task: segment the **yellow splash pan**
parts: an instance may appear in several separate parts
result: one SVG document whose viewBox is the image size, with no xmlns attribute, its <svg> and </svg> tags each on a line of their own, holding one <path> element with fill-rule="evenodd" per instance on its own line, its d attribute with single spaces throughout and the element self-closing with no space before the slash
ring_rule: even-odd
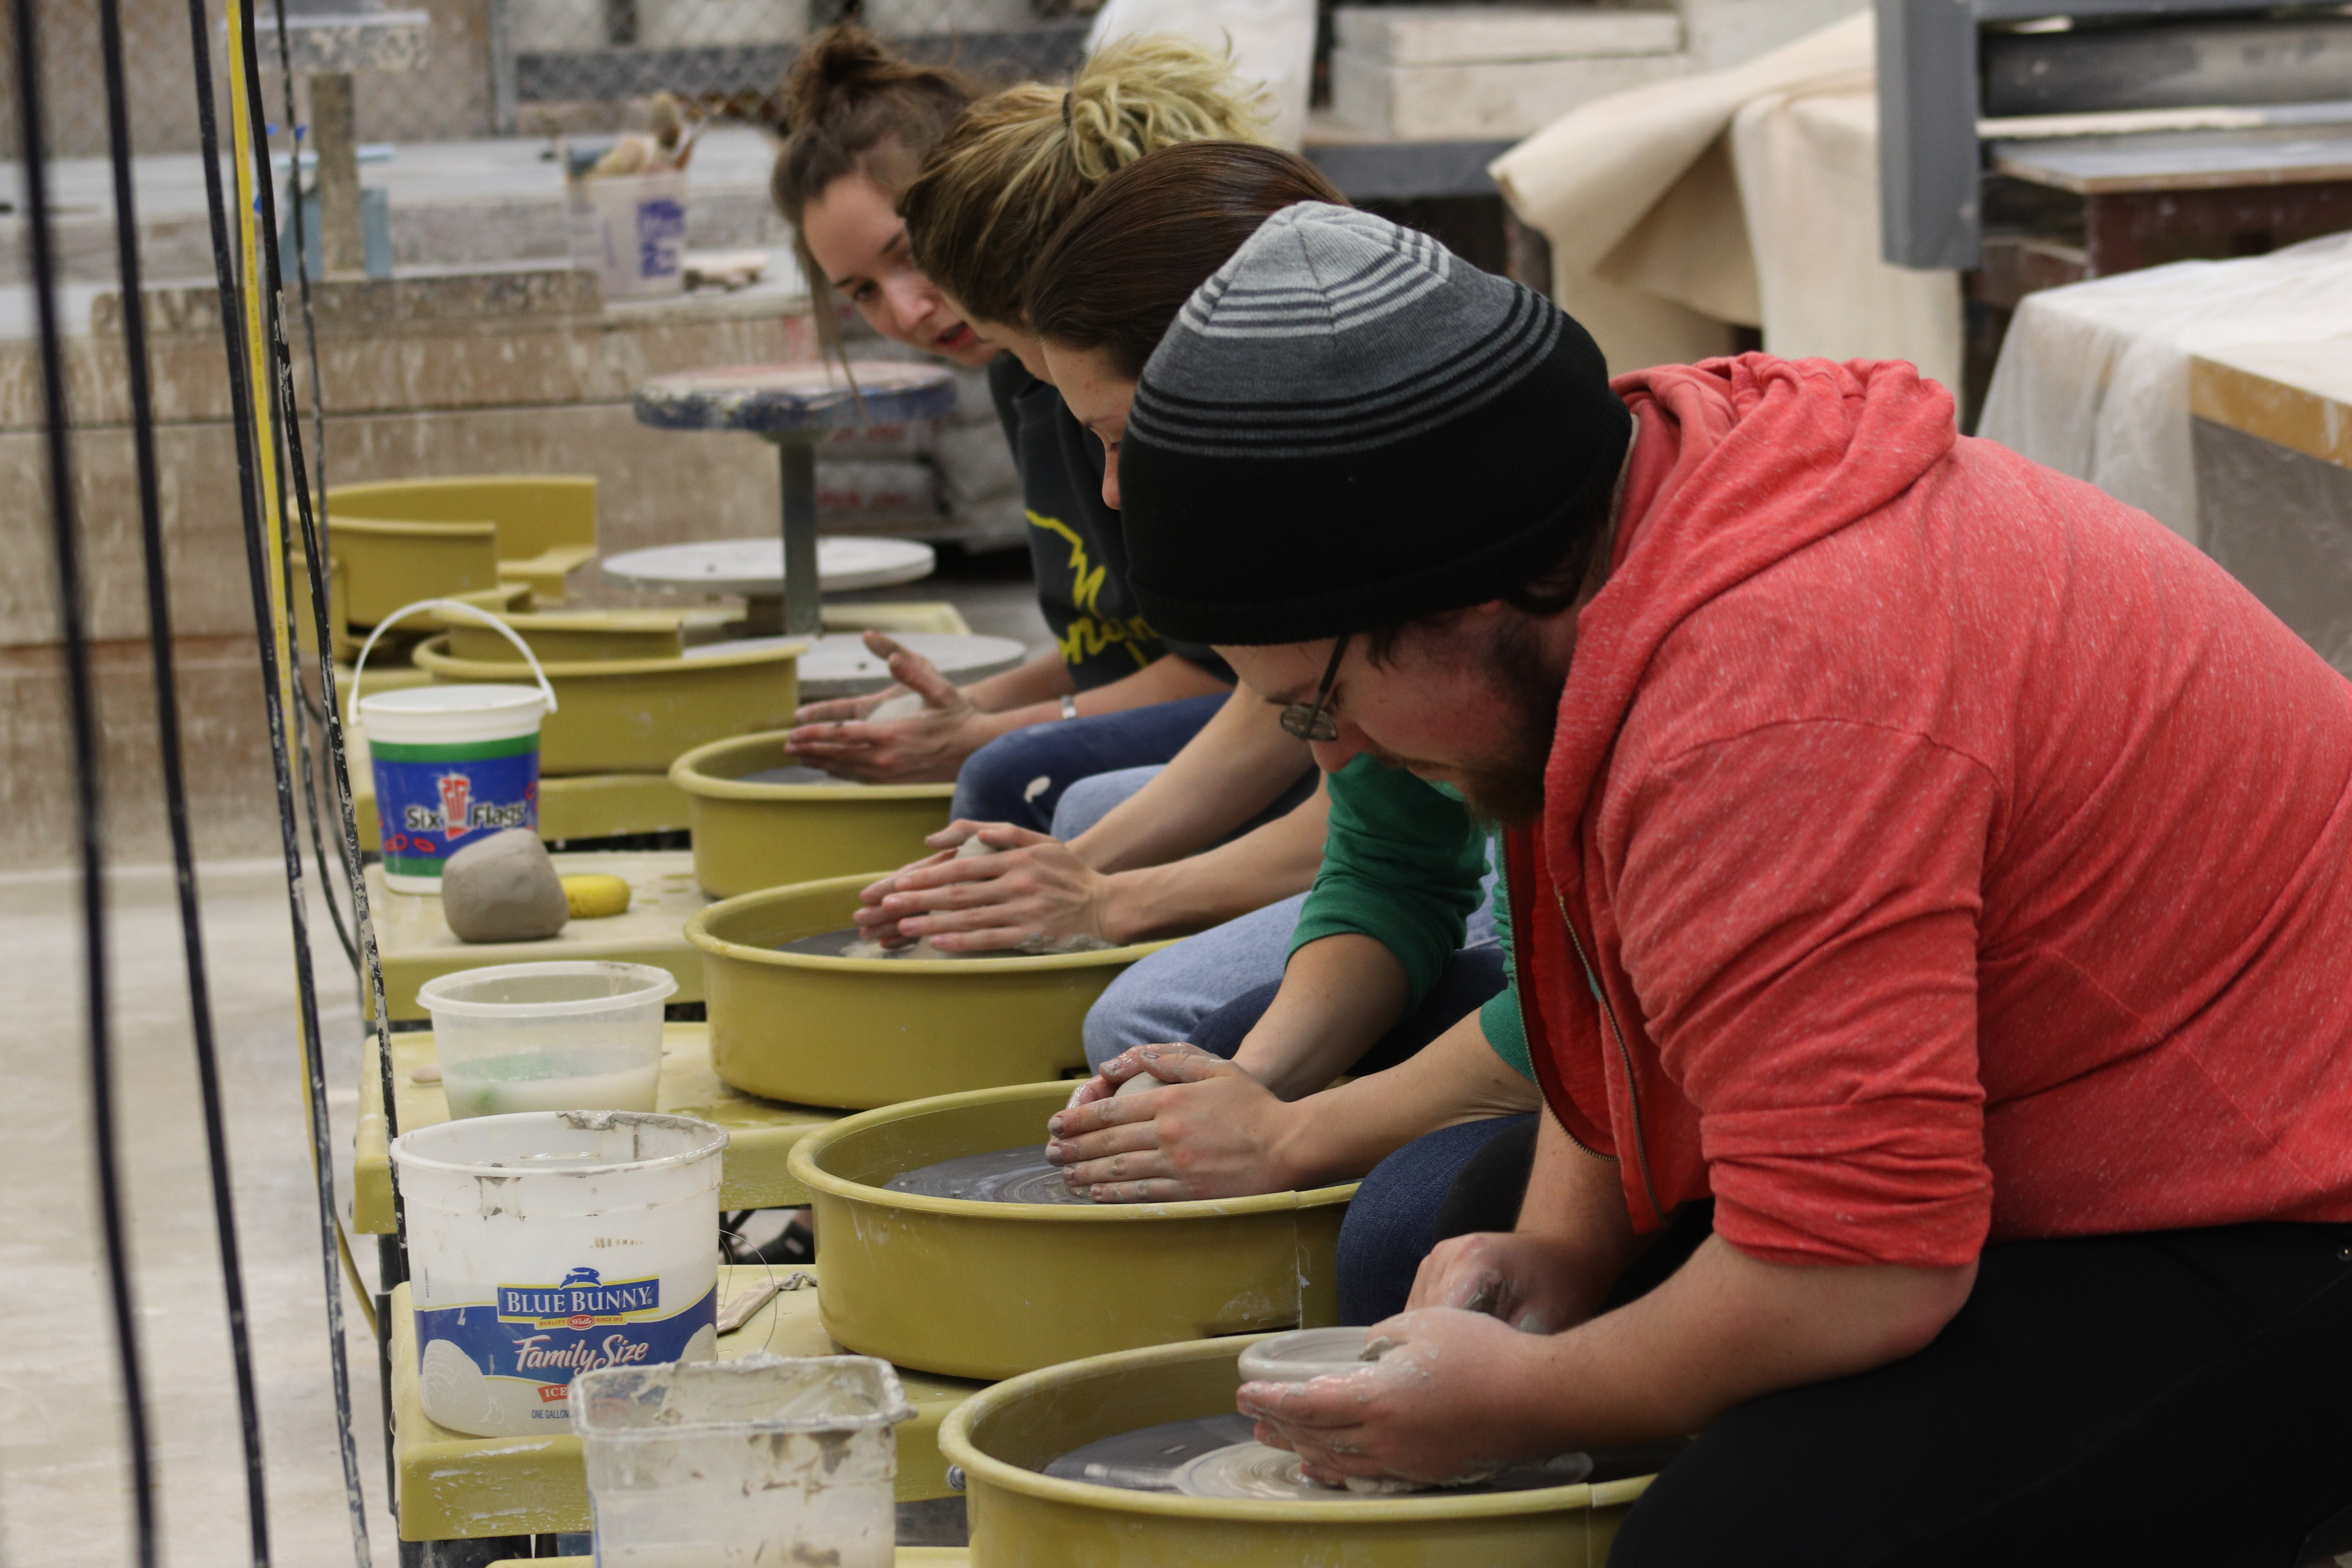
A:
<svg viewBox="0 0 2352 1568">
<path fill-rule="evenodd" d="M 540 659 L 549 662 L 675 658 L 685 651 L 683 628 L 688 611 L 657 609 L 614 609 L 592 611 L 539 611 L 500 615 L 499 618 L 519 634 Z M 451 658 L 481 662 L 520 664 L 520 656 L 513 647 L 488 626 L 456 616 L 433 616 L 432 624 L 448 634 L 445 648 Z"/>
<path fill-rule="evenodd" d="M 1129 1351 L 1052 1366 L 982 1390 L 951 1411 L 940 1430 L 940 1452 L 964 1473 L 972 1568 L 1428 1568 L 1434 1563 L 1507 1568 L 1601 1568 L 1619 1524 L 1653 1477 L 1473 1496 L 1411 1496 L 1291 1502 L 1204 1499 L 1129 1490 L 1047 1477 L 1044 1466 L 1082 1444 L 1144 1426 L 1233 1412 L 1239 1354 L 1255 1339 L 1225 1339 Z"/>
<path fill-rule="evenodd" d="M 1147 1205 L 993 1204 L 894 1192 L 882 1185 L 894 1175 L 943 1160 L 1045 1141 L 1045 1120 L 1066 1101 L 1072 1085 L 1059 1081 L 949 1095 L 851 1117 L 803 1137 L 793 1148 L 787 1168 L 810 1191 L 825 1285 L 820 1306 L 827 1333 L 850 1349 L 942 1375 L 996 1380 L 1078 1358 L 1151 1345 L 1338 1321 L 1336 1257 L 1339 1227 L 1355 1184 L 1223 1200 Z"/>
<path fill-rule="evenodd" d="M 784 731 L 715 742 L 679 757 L 670 767 L 669 780 L 688 797 L 696 875 L 706 891 L 721 900 L 754 890 L 847 875 L 871 866 L 898 867 L 928 854 L 924 837 L 947 825 L 953 784 L 885 784 L 771 783 L 748 780 L 745 775 L 795 764 L 796 759 L 784 744 Z"/>
<path fill-rule="evenodd" d="M 689 658 L 616 658 L 545 662 L 541 668 L 558 693 L 559 710 L 546 718 L 541 734 L 541 769 L 543 773 L 662 773 L 680 755 L 714 741 L 751 731 L 773 729 L 789 722 L 797 701 L 797 657 L 804 645 L 789 643 L 745 651 L 715 651 Z M 461 658 L 450 652 L 446 634 L 419 647 L 415 662 L 439 682 L 515 682 L 520 672 L 515 662 Z"/>
<path fill-rule="evenodd" d="M 862 889 L 884 873 L 868 871 L 750 893 L 712 905 L 688 920 L 685 936 L 702 954 L 704 990 L 716 1069 L 722 1079 L 751 1094 L 803 1104 L 864 1110 L 963 1090 L 1035 1082 L 1084 1068 L 1082 1026 L 1087 1009 L 1120 970 L 1166 943 L 1146 943 L 1080 954 L 924 961 L 845 958 L 775 951 L 783 942 L 848 927 Z"/>
</svg>

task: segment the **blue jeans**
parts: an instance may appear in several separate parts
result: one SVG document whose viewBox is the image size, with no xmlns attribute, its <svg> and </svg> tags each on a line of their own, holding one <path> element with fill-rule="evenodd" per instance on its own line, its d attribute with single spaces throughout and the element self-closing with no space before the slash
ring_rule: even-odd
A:
<svg viewBox="0 0 2352 1568">
<path fill-rule="evenodd" d="M 1129 967 L 1112 982 L 1087 1016 L 1084 1033 L 1088 1062 L 1096 1067 L 1134 1045 L 1191 1040 L 1208 1016 L 1247 993 L 1278 984 L 1287 963 L 1290 941 L 1307 895 L 1301 893 L 1190 937 Z M 1481 903 L 1469 918 L 1465 950 L 1496 942 L 1492 906 L 1495 878 L 1488 872 Z"/>
<path fill-rule="evenodd" d="M 1424 1135 L 1389 1155 L 1364 1179 L 1343 1220 L 1338 1256 L 1340 1319 L 1347 1325 L 1370 1325 L 1403 1310 L 1420 1264 L 1439 1240 L 1454 1234 L 1512 1228 L 1526 1182 L 1525 1166 L 1517 1157 L 1492 1162 L 1496 1170 L 1477 1173 L 1475 1163 L 1493 1147 L 1497 1153 L 1520 1154 L 1497 1142 L 1516 1132 L 1530 1158 L 1535 1115 L 1521 1114 L 1458 1124 Z"/>
<path fill-rule="evenodd" d="M 1289 942 L 1307 896 L 1301 893 L 1192 935 L 1129 967 L 1113 981 L 1087 1013 L 1083 1030 L 1088 1065 L 1095 1068 L 1134 1045 L 1191 1040 L 1200 1021 L 1238 995 L 1279 982 L 1286 963 Z"/>
<path fill-rule="evenodd" d="M 1225 694 L 1216 693 L 1095 716 L 1034 724 L 998 738 L 971 754 L 960 772 L 950 806 L 951 819 L 1011 823 L 1040 833 L 1049 830 L 1062 795 L 1071 784 L 1091 775 L 1170 761 L 1228 700 Z"/>
</svg>

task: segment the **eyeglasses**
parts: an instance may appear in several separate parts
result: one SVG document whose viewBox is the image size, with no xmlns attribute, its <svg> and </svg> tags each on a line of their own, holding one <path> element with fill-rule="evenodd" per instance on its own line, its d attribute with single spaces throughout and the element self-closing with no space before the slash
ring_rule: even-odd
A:
<svg viewBox="0 0 2352 1568">
<path fill-rule="evenodd" d="M 1284 706 L 1277 718 L 1282 730 L 1294 738 L 1313 742 L 1328 742 L 1338 739 L 1337 721 L 1327 710 L 1336 678 L 1350 641 L 1351 634 L 1339 637 L 1313 702 L 1294 702 Z"/>
</svg>

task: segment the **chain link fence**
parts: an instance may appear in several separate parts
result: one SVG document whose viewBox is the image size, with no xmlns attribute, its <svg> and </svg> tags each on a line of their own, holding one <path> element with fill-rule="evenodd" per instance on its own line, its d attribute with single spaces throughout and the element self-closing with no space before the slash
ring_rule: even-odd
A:
<svg viewBox="0 0 2352 1568">
<path fill-rule="evenodd" d="M 951 59 L 985 77 L 1004 80 L 1063 74 L 1077 62 L 1094 0 L 387 0 L 387 8 L 422 10 L 429 16 L 424 68 L 409 74 L 361 72 L 354 80 L 358 137 L 364 142 L 407 143 L 611 132 L 630 123 L 632 106 L 664 89 L 702 110 L 751 123 L 775 124 L 779 87 L 806 35 L 839 19 L 855 17 L 919 58 Z M 145 153 L 191 153 L 198 144 L 186 0 L 122 0 L 136 148 Z M 104 102 L 94 0 L 38 0 L 52 155 L 70 159 L 105 155 Z M 206 0 L 217 87 L 226 89 L 221 67 L 223 0 Z M 269 113 L 281 113 L 282 89 L 265 47 L 264 95 Z M 0 14 L 0 61 L 12 61 L 17 42 L 5 14 Z M 0 159 L 17 156 L 13 114 L 0 129 Z M 360 10 L 358 0 L 345 0 L 335 11 Z M 274 0 L 256 0 L 266 18 Z"/>
</svg>

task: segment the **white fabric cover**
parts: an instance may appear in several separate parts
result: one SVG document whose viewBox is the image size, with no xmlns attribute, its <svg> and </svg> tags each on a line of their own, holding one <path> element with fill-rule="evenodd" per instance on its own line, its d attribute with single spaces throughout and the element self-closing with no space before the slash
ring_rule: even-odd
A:
<svg viewBox="0 0 2352 1568">
<path fill-rule="evenodd" d="M 2038 292 L 2025 298 L 2013 318 L 1991 382 L 1978 433 L 2150 512 L 2183 536 L 2200 544 L 2189 407 L 2190 358 L 2200 352 L 2267 342 L 2344 340 L 2352 356 L 2352 236 L 2337 234 L 2257 258 L 2177 263 Z"/>
<path fill-rule="evenodd" d="M 1736 68 L 1636 89 L 1577 109 L 1507 153 L 1490 168 L 1515 212 L 1552 243 L 1555 299 L 1594 333 L 1615 372 L 1728 352 L 1733 323 L 1761 328 L 1767 351 L 1791 357 L 1901 358 L 1956 387 L 1961 366 L 1961 310 L 1957 273 L 1895 268 L 1880 260 L 1873 17 L 1864 12 Z"/>
</svg>

